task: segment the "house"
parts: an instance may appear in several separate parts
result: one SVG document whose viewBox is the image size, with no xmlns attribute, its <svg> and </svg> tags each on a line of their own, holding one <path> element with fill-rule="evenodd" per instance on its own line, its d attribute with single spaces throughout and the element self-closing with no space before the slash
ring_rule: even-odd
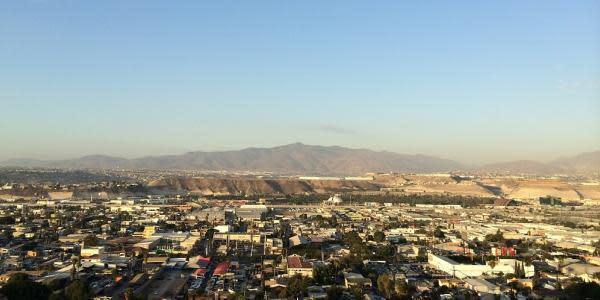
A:
<svg viewBox="0 0 600 300">
<path fill-rule="evenodd" d="M 467 287 L 480 293 L 500 294 L 500 287 L 484 279 L 480 278 L 468 278 L 463 280 L 465 281 Z"/>
<path fill-rule="evenodd" d="M 309 242 L 307 238 L 303 236 L 299 235 L 295 235 L 289 239 L 290 247 L 294 247 L 299 245 L 308 244 Z"/>
<path fill-rule="evenodd" d="M 100 255 L 104 253 L 104 247 L 102 246 L 96 246 L 92 247 L 87 247 L 81 248 L 80 252 L 80 256 L 83 257 L 89 257 L 96 256 Z"/>
<path fill-rule="evenodd" d="M 299 275 L 311 278 L 313 277 L 313 264 L 307 261 L 302 257 L 298 255 L 292 255 L 287 257 L 287 273 L 290 277 L 299 274 Z"/>
<path fill-rule="evenodd" d="M 371 279 L 367 278 L 365 278 L 362 274 L 350 272 L 345 272 L 343 273 L 345 285 L 346 288 L 352 288 L 357 287 L 362 289 L 363 288 L 371 288 L 372 284 Z"/>
</svg>

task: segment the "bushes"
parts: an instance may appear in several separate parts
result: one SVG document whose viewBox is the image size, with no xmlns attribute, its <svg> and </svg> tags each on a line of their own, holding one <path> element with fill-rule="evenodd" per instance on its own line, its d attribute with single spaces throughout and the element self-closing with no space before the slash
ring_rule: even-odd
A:
<svg viewBox="0 0 600 300">
<path fill-rule="evenodd" d="M 568 286 L 564 291 L 564 296 L 560 299 L 570 299 L 577 300 L 582 299 L 580 300 L 587 299 L 597 299 L 600 294 L 600 285 L 594 282 L 577 282 Z"/>
<path fill-rule="evenodd" d="M 42 284 L 32 281 L 29 276 L 23 273 L 18 273 L 13 275 L 7 283 L 7 284 L 3 286 L 0 292 L 1 293 L 11 300 L 19 300 L 42 299 L 40 300 L 48 299 L 51 293 L 49 288 Z"/>
</svg>

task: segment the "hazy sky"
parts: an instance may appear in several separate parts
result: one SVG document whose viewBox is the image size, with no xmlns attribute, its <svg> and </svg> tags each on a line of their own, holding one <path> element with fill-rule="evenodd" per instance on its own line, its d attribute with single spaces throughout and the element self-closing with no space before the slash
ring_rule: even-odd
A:
<svg viewBox="0 0 600 300">
<path fill-rule="evenodd" d="M 408 153 L 423 153 L 474 163 L 509 160 L 517 158 L 545 160 L 600 149 L 600 1 L 310 1 L 114 1 L 8 0 L 0 2 L 0 159 L 27 157 L 53 159 L 100 153 L 129 157 L 200 150 L 223 150 L 301 142 L 309 144 L 338 145 Z"/>
</svg>

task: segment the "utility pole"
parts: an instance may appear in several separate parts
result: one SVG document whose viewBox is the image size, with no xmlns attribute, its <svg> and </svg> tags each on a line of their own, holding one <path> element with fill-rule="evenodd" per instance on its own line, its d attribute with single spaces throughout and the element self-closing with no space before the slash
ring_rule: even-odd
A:
<svg viewBox="0 0 600 300">
<path fill-rule="evenodd" d="M 251 231 L 251 238 L 250 253 L 251 258 L 253 255 L 253 234 Z"/>
</svg>

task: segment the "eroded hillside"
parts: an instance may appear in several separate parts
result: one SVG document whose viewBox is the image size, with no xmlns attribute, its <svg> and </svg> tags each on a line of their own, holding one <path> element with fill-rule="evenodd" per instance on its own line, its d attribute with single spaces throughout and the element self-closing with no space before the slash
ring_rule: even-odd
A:
<svg viewBox="0 0 600 300">
<path fill-rule="evenodd" d="M 206 195 L 260 195 L 289 194 L 316 193 L 328 193 L 350 191 L 379 190 L 380 186 L 376 183 L 365 181 L 331 180 L 306 180 L 284 179 L 265 179 L 243 178 L 202 178 L 170 177 L 149 182 L 147 187 L 156 189 L 185 190 Z"/>
</svg>

